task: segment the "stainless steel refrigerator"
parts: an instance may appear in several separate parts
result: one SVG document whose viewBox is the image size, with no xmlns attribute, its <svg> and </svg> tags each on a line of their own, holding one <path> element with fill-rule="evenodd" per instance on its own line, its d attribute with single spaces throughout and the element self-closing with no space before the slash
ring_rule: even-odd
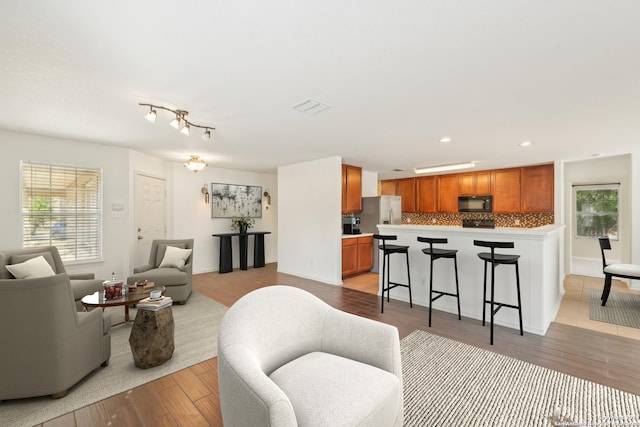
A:
<svg viewBox="0 0 640 427">
<path fill-rule="evenodd" d="M 375 197 L 366 197 L 362 198 L 362 210 L 360 214 L 361 221 L 360 226 L 361 233 L 379 233 L 377 226 L 379 224 L 401 224 L 402 207 L 401 202 L 401 196 L 379 196 Z M 378 273 L 378 261 L 379 255 L 378 242 L 374 240 L 373 259 L 373 267 L 370 272 Z"/>
</svg>

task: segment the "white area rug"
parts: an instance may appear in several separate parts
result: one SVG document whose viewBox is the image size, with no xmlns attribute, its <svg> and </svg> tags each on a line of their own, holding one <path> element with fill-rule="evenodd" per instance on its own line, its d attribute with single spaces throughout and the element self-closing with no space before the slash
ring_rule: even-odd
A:
<svg viewBox="0 0 640 427">
<path fill-rule="evenodd" d="M 111 331 L 112 337 L 111 341 L 112 351 L 109 366 L 94 371 L 70 389 L 66 397 L 55 400 L 45 397 L 7 401 L 0 404 L 0 426 L 32 426 L 62 415 L 185 368 L 216 356 L 219 325 L 227 310 L 225 306 L 194 292 L 185 305 L 172 305 L 175 328 L 174 332 L 175 350 L 172 358 L 160 366 L 144 370 L 135 367 L 128 340 L 132 324 L 125 324 L 113 327 Z M 124 307 L 117 307 L 108 309 L 114 323 L 124 318 Z M 129 314 L 135 319 L 136 310 L 132 309 Z"/>
<path fill-rule="evenodd" d="M 405 426 L 570 426 L 640 426 L 640 396 L 628 393 L 455 341 L 418 330 L 401 340 L 404 387 Z"/>
</svg>

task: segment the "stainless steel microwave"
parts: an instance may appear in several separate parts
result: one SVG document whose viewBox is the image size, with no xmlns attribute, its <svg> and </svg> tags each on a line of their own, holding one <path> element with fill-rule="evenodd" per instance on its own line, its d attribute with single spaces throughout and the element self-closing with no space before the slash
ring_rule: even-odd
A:
<svg viewBox="0 0 640 427">
<path fill-rule="evenodd" d="M 492 198 L 491 194 L 486 196 L 458 196 L 458 212 L 492 212 Z"/>
</svg>

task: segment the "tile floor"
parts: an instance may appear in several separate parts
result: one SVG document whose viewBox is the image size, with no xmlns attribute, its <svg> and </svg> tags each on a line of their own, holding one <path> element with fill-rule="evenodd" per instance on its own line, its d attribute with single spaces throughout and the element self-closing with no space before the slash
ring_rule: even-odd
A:
<svg viewBox="0 0 640 427">
<path fill-rule="evenodd" d="M 633 328 L 589 320 L 589 301 L 591 288 L 601 290 L 603 285 L 603 279 L 585 276 L 571 275 L 565 278 L 564 284 L 565 292 L 555 322 L 625 337 L 640 340 L 640 329 Z M 343 280 L 343 286 L 360 291 L 377 294 L 378 289 L 378 274 L 361 274 Z M 612 284 L 612 292 L 625 292 L 640 293 L 640 291 L 630 290 L 624 282 L 614 280 Z"/>
</svg>

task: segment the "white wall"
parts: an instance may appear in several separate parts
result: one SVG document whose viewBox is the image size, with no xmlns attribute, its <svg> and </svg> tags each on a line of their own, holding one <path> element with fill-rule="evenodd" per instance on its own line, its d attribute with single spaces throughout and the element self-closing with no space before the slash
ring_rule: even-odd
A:
<svg viewBox="0 0 640 427">
<path fill-rule="evenodd" d="M 219 238 L 214 238 L 211 234 L 231 232 L 231 218 L 211 218 L 211 204 L 206 204 L 200 189 L 206 184 L 211 192 L 211 183 L 222 183 L 242 185 L 261 186 L 263 192 L 268 188 L 271 195 L 271 206 L 268 205 L 265 196 L 263 200 L 262 218 L 256 218 L 255 225 L 250 231 L 268 231 L 272 233 L 265 236 L 265 263 L 277 262 L 278 226 L 277 220 L 279 202 L 277 176 L 273 174 L 258 173 L 208 167 L 196 173 L 187 169 L 180 163 L 170 163 L 172 194 L 169 216 L 176 219 L 173 223 L 172 238 L 194 238 L 194 273 L 219 271 Z M 239 268 L 238 239 L 232 238 L 234 268 Z M 253 265 L 253 238 L 249 238 L 248 267 Z"/>
<path fill-rule="evenodd" d="M 573 195 L 572 186 L 578 184 L 621 183 L 620 196 L 620 209 L 619 228 L 620 242 L 612 241 L 612 250 L 607 255 L 608 260 L 620 262 L 630 262 L 631 248 L 632 213 L 631 208 L 632 199 L 631 176 L 631 157 L 627 155 L 605 157 L 573 162 L 566 162 L 564 168 L 564 188 L 565 240 L 567 247 L 565 253 L 565 268 L 571 274 L 575 274 L 599 277 L 603 277 L 601 257 L 598 241 L 590 239 L 572 239 L 573 231 L 575 227 L 573 219 Z"/>
<path fill-rule="evenodd" d="M 279 210 L 278 221 L 279 238 L 278 245 L 278 271 L 336 285 L 341 284 L 341 190 L 341 157 L 330 158 L 280 167 L 278 171 Z"/>
<path fill-rule="evenodd" d="M 13 249 L 22 247 L 20 208 L 20 160 L 27 160 L 103 169 L 103 257 L 101 261 L 76 265 L 66 265 L 68 272 L 94 272 L 97 278 L 109 278 L 114 271 L 117 277 L 124 278 L 132 272 L 135 262 L 137 233 L 134 222 L 134 180 L 136 172 L 140 172 L 165 179 L 167 186 L 167 238 L 194 238 L 194 272 L 218 271 L 219 242 L 210 235 L 214 233 L 230 232 L 230 219 L 211 219 L 210 205 L 205 204 L 200 190 L 204 183 L 220 182 L 233 184 L 256 185 L 268 188 L 272 196 L 272 203 L 268 210 L 263 202 L 263 218 L 257 219 L 254 230 L 271 231 L 270 235 L 265 236 L 265 262 L 277 261 L 277 224 L 278 198 L 277 179 L 275 174 L 262 174 L 208 167 L 196 174 L 183 167 L 182 163 L 169 162 L 125 148 L 18 133 L 0 131 L 1 154 L 0 159 L 0 196 L 3 201 L 0 211 L 0 249 Z M 124 205 L 125 218 L 111 218 L 111 208 L 113 204 Z M 239 266 L 237 240 L 234 240 L 234 266 Z M 252 265 L 253 241 L 250 245 L 249 265 Z"/>
<path fill-rule="evenodd" d="M 129 223 L 127 218 L 112 218 L 110 208 L 113 203 L 124 204 L 125 213 L 130 212 L 129 197 L 128 150 L 122 148 L 4 131 L 0 131 L 0 145 L 2 154 L 0 158 L 0 197 L 3 201 L 0 211 L 0 249 L 14 249 L 22 247 L 20 207 L 20 161 L 25 160 L 98 168 L 103 170 L 103 204 L 105 211 L 103 222 L 103 260 L 98 262 L 66 266 L 69 273 L 86 272 L 94 272 L 97 278 L 108 278 L 114 271 L 118 277 L 124 277 L 131 269 L 127 248 L 129 239 Z"/>
<path fill-rule="evenodd" d="M 374 172 L 363 171 L 362 172 L 362 197 L 373 197 L 378 196 L 378 174 Z"/>
</svg>

